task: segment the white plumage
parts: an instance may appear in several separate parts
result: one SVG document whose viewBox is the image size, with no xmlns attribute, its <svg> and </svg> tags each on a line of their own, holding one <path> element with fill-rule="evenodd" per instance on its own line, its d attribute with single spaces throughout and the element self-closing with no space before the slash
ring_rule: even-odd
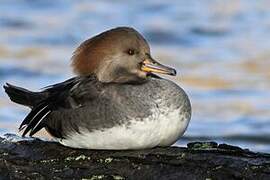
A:
<svg viewBox="0 0 270 180">
<path fill-rule="evenodd" d="M 90 132 L 85 129 L 80 129 L 81 133 L 77 133 L 73 132 L 65 139 L 59 139 L 60 143 L 66 146 L 77 148 L 94 149 L 123 150 L 128 149 L 141 149 L 150 148 L 158 146 L 167 146 L 171 145 L 181 136 L 182 136 L 186 129 L 190 119 L 190 117 L 185 115 L 186 114 L 181 113 L 181 108 L 173 110 L 165 110 L 166 114 L 158 114 L 158 112 L 154 113 L 153 116 L 147 118 L 142 121 L 134 120 L 128 125 L 116 126 L 112 128 L 106 129 L 97 130 Z"/>
</svg>

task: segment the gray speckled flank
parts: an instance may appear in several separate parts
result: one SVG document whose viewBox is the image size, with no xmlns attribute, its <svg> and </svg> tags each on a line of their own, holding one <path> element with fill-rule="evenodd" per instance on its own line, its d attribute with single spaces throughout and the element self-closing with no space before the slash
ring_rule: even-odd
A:
<svg viewBox="0 0 270 180">
<path fill-rule="evenodd" d="M 188 119 L 190 119 L 191 113 L 191 107 L 187 94 L 178 86 L 169 80 L 163 79 L 150 78 L 148 82 L 138 85 L 118 84 L 94 85 L 85 83 L 78 84 L 79 88 L 74 88 L 73 93 L 69 99 L 69 102 L 72 102 L 72 108 L 63 108 L 52 112 L 47 118 L 47 126 L 51 129 L 57 129 L 62 131 L 62 135 L 67 135 L 71 132 L 76 131 L 78 132 L 81 127 L 87 128 L 90 132 L 99 129 L 103 129 L 110 128 L 117 125 L 129 125 L 130 121 L 135 119 L 141 121 L 157 112 L 163 114 L 169 113 L 167 112 L 162 112 L 169 108 L 173 110 L 177 109 L 181 110 L 179 113 L 184 115 Z M 91 86 L 90 91 L 88 86 Z"/>
</svg>

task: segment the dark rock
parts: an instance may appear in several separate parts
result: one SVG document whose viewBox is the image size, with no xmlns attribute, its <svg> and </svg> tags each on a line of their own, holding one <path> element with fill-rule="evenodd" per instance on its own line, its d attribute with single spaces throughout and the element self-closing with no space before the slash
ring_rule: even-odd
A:
<svg viewBox="0 0 270 180">
<path fill-rule="evenodd" d="M 55 142 L 47 142 L 39 140 L 10 142 L 12 141 L 0 138 L 0 179 L 93 179 L 113 179 L 117 180 L 126 179 L 159 179 L 163 180 L 172 179 L 264 179 L 270 179 L 270 154 L 255 153 L 240 148 L 228 145 L 218 145 L 214 142 L 199 142 L 189 143 L 188 148 L 180 147 L 157 148 L 144 150 L 130 151 L 115 151 L 74 149 L 62 146 Z"/>
<path fill-rule="evenodd" d="M 239 147 L 225 144 L 220 144 L 219 143 L 218 148 L 226 150 L 237 151 L 245 151 Z"/>
</svg>

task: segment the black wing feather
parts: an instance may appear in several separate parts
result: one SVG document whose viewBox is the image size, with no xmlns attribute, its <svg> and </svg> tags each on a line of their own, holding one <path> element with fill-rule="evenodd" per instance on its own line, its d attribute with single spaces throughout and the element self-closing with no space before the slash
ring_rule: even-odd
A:
<svg viewBox="0 0 270 180">
<path fill-rule="evenodd" d="M 48 123 L 51 124 L 51 122 L 47 121 L 47 117 L 52 111 L 56 111 L 60 109 L 67 108 L 73 108 L 77 101 L 84 103 L 82 96 L 84 91 L 89 92 L 89 90 L 94 97 L 95 95 L 95 90 L 92 86 L 92 82 L 95 82 L 96 77 L 92 76 L 86 76 L 84 77 L 78 77 L 72 78 L 66 81 L 46 87 L 40 93 L 46 94 L 46 98 L 42 99 L 38 104 L 36 104 L 22 122 L 19 128 L 20 131 L 23 130 L 22 136 L 25 136 L 28 132 L 30 137 L 33 135 L 44 127 L 45 127 L 51 131 L 55 131 L 54 128 L 49 126 Z M 85 84 L 89 84 L 84 87 L 78 88 L 74 91 L 78 92 L 74 94 L 73 89 L 75 85 Z M 53 134 L 61 135 L 61 132 L 57 132 Z M 62 126 L 60 126 L 58 130 L 61 131 Z M 88 98 L 92 98 L 89 95 Z"/>
<path fill-rule="evenodd" d="M 53 104 L 57 104 L 60 101 L 62 101 L 61 96 L 62 98 L 63 94 L 70 90 L 70 88 L 74 86 L 80 78 L 76 77 L 60 83 L 45 87 L 41 93 L 47 94 L 47 98 L 43 99 L 37 104 L 33 107 L 31 111 L 25 118 L 22 122 L 19 128 L 20 131 L 24 129 L 22 136 L 24 136 L 30 131 L 29 135 L 31 136 L 33 135 L 44 127 L 45 127 L 45 123 L 43 123 L 44 120 L 49 113 L 56 107 L 58 107 Z"/>
<path fill-rule="evenodd" d="M 30 112 L 24 119 L 20 125 L 19 128 L 19 130 L 22 130 L 26 124 L 27 126 L 33 118 L 47 105 L 44 103 L 40 103 L 40 104 L 33 108 Z"/>
<path fill-rule="evenodd" d="M 39 124 L 41 123 L 39 122 L 45 118 L 44 116 L 49 114 L 47 113 L 51 111 L 50 110 L 48 106 L 48 105 L 44 104 L 46 105 L 40 106 L 43 107 L 38 109 L 40 109 L 36 114 L 36 110 L 35 112 L 32 112 L 32 111 L 28 114 L 31 115 L 31 118 L 27 118 L 28 116 L 26 117 L 27 122 L 25 122 L 27 126 L 24 131 L 22 136 L 25 136 L 30 130 L 34 130 L 35 127 Z"/>
<path fill-rule="evenodd" d="M 33 128 L 31 130 L 29 134 L 30 138 L 31 137 L 36 133 L 46 126 L 46 122 L 45 124 L 43 120 L 47 115 L 48 114 L 45 114 L 38 124 Z M 49 111 L 48 113 L 50 113 Z"/>
</svg>

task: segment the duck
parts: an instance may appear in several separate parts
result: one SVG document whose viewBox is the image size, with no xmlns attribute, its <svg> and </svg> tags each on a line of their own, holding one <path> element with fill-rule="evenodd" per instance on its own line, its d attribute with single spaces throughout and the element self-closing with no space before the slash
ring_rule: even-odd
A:
<svg viewBox="0 0 270 180">
<path fill-rule="evenodd" d="M 65 81 L 51 85 L 34 92 L 24 88 L 15 86 L 8 83 L 4 84 L 4 89 L 11 101 L 21 105 L 29 107 L 31 110 L 24 119 L 19 127 L 23 137 L 27 135 L 31 137 L 44 128 L 56 141 L 65 146 L 73 148 L 88 149 L 117 150 L 127 150 L 144 149 L 158 147 L 165 147 L 173 145 L 185 132 L 191 118 L 191 104 L 188 96 L 184 90 L 172 81 L 159 76 L 159 74 L 175 76 L 177 71 L 170 67 L 163 65 L 152 58 L 149 45 L 145 38 L 136 30 L 131 27 L 117 27 L 101 33 L 81 43 L 74 52 L 71 58 L 71 65 L 74 72 L 75 76 Z"/>
</svg>

